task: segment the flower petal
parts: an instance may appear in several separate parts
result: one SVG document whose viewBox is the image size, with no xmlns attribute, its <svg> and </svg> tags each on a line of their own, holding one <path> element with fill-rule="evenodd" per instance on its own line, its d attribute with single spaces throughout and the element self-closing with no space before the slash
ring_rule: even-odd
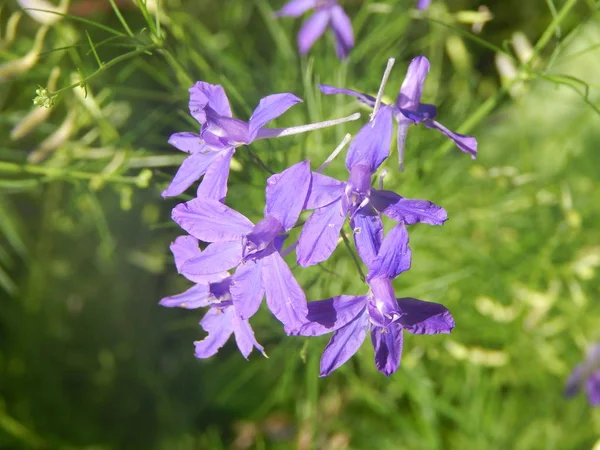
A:
<svg viewBox="0 0 600 450">
<path fill-rule="evenodd" d="M 203 275 L 216 274 L 233 268 L 240 264 L 242 260 L 242 245 L 241 240 L 214 243 L 207 246 L 200 256 L 193 258 L 184 263 L 181 270 L 187 274 L 196 275 Z"/>
<path fill-rule="evenodd" d="M 232 313 L 232 308 L 226 308 L 222 310 L 211 308 L 204 316 L 200 323 L 201 327 L 209 334 L 206 338 L 200 341 L 195 341 L 195 354 L 196 358 L 207 358 L 212 356 L 217 353 L 220 348 L 225 344 L 233 332 Z"/>
<path fill-rule="evenodd" d="M 160 300 L 159 305 L 166 307 L 179 307 L 187 309 L 192 309 L 209 306 L 209 300 L 210 296 L 208 283 L 204 283 L 202 284 L 196 284 L 184 292 L 173 296 L 166 297 Z"/>
<path fill-rule="evenodd" d="M 205 242 L 211 242 L 230 241 L 235 240 L 251 232 L 254 226 L 245 216 L 220 202 L 215 200 L 209 199 L 196 198 L 187 202 L 177 205 L 172 212 L 172 219 L 191 235 Z"/>
<path fill-rule="evenodd" d="M 308 302 L 308 313 L 306 318 L 308 322 L 303 325 L 297 333 L 298 335 L 309 336 L 317 336 L 331 332 L 343 327 L 359 315 L 363 313 L 367 302 L 367 296 L 351 296 L 343 295 L 324 300 Z"/>
<path fill-rule="evenodd" d="M 585 382 L 585 388 L 588 399 L 590 405 L 594 407 L 600 405 L 600 370 L 597 370 L 589 376 Z"/>
<path fill-rule="evenodd" d="M 359 131 L 350 145 L 346 158 L 346 167 L 350 171 L 353 166 L 360 165 L 368 166 L 373 174 L 384 160 L 389 156 L 391 141 L 393 124 L 392 119 L 393 108 L 388 106 L 383 106 L 377 113 L 374 120 L 365 124 Z"/>
<path fill-rule="evenodd" d="M 446 128 L 438 122 L 430 119 L 428 119 L 422 122 L 426 127 L 438 130 L 451 139 L 452 139 L 459 149 L 464 152 L 470 154 L 472 159 L 475 159 L 477 154 L 477 141 L 475 137 L 458 134 L 451 131 Z"/>
<path fill-rule="evenodd" d="M 424 10 L 428 8 L 430 4 L 431 0 L 418 0 L 417 7 L 417 9 L 422 10 Z"/>
<path fill-rule="evenodd" d="M 172 134 L 169 138 L 168 143 L 176 148 L 181 151 L 188 153 L 205 153 L 208 149 L 205 144 L 202 143 L 200 135 L 195 133 L 189 132 L 181 132 Z"/>
<path fill-rule="evenodd" d="M 373 261 L 376 257 L 383 239 L 383 224 L 381 219 L 377 213 L 371 208 L 367 206 L 363 208 L 352 218 L 350 223 L 353 230 L 353 235 L 356 248 L 360 257 L 367 267 L 371 267 Z"/>
<path fill-rule="evenodd" d="M 348 95 L 354 97 L 364 104 L 370 107 L 374 107 L 376 100 L 373 96 L 363 93 L 358 92 L 353 90 L 342 88 L 337 88 L 332 86 L 326 85 L 317 85 L 323 94 L 330 95 L 339 94 Z"/>
<path fill-rule="evenodd" d="M 440 304 L 432 302 L 427 302 L 412 298 L 397 298 L 398 304 L 403 313 L 404 313 L 397 322 L 406 330 L 414 334 L 449 334 L 455 326 L 454 320 L 447 308 Z"/>
<path fill-rule="evenodd" d="M 402 328 L 394 324 L 386 328 L 378 327 L 371 328 L 371 338 L 375 354 L 375 364 L 378 371 L 388 376 L 397 371 L 399 367 L 401 359 L 403 342 Z"/>
<path fill-rule="evenodd" d="M 381 246 L 377 256 L 369 267 L 369 272 L 367 278 L 368 281 L 376 277 L 382 277 L 390 279 L 394 279 L 401 273 L 410 269 L 411 265 L 411 251 L 409 245 L 409 237 L 404 223 L 400 223 L 388 232 Z"/>
<path fill-rule="evenodd" d="M 316 0 L 291 0 L 283 6 L 280 10 L 275 13 L 276 16 L 281 17 L 285 16 L 288 17 L 298 17 L 300 16 L 310 9 L 316 7 Z"/>
<path fill-rule="evenodd" d="M 248 261 L 239 265 L 233 277 L 233 282 L 230 288 L 231 295 L 237 315 L 243 319 L 247 320 L 255 314 L 259 308 L 265 292 L 262 280 L 262 259 L 255 261 Z"/>
<path fill-rule="evenodd" d="M 578 364 L 573 370 L 570 375 L 565 384 L 564 395 L 569 398 L 575 396 L 579 392 L 584 381 L 585 376 L 588 369 L 586 364 Z"/>
<path fill-rule="evenodd" d="M 282 257 L 276 251 L 262 259 L 262 278 L 265 289 L 267 305 L 276 318 L 283 323 L 286 333 L 291 334 L 296 333 L 301 326 L 306 322 L 307 306 L 305 294 Z"/>
<path fill-rule="evenodd" d="M 206 172 L 203 179 L 198 188 L 197 193 L 197 197 L 217 200 L 223 202 L 227 192 L 227 186 L 230 166 L 232 157 L 235 152 L 235 148 L 229 148 L 219 152 L 218 156 L 210 166 Z"/>
<path fill-rule="evenodd" d="M 196 275 L 196 276 L 185 273 L 182 270 L 183 264 L 190 259 L 200 256 L 201 252 L 197 239 L 188 235 L 177 237 L 170 247 L 171 251 L 173 255 L 178 272 L 186 277 L 187 279 L 196 283 L 205 283 L 221 281 L 229 276 L 229 273 L 225 271 L 216 274 L 202 275 Z"/>
<path fill-rule="evenodd" d="M 252 329 L 248 321 L 240 318 L 236 315 L 234 313 L 232 318 L 233 324 L 233 330 L 237 346 L 244 357 L 247 359 L 253 348 L 255 347 L 266 356 L 263 347 L 257 342 Z"/>
<path fill-rule="evenodd" d="M 297 37 L 297 42 L 299 49 L 300 55 L 306 55 L 317 39 L 321 37 L 325 31 L 329 22 L 330 16 L 329 10 L 326 9 L 322 10 L 318 10 L 302 24 Z"/>
<path fill-rule="evenodd" d="M 307 199 L 303 209 L 316 209 L 328 205 L 337 200 L 339 200 L 343 193 L 346 183 L 325 175 L 316 172 L 312 172 L 312 178 Z"/>
<path fill-rule="evenodd" d="M 396 103 L 399 108 L 403 108 L 409 110 L 417 111 L 419 106 L 425 80 L 430 69 L 430 65 L 428 59 L 423 56 L 418 56 L 413 59 L 408 67 L 406 76 L 401 87 Z"/>
<path fill-rule="evenodd" d="M 334 5 L 330 10 L 331 18 L 330 26 L 333 31 L 335 40 L 336 52 L 339 59 L 346 59 L 350 51 L 354 46 L 354 38 L 352 26 L 350 19 L 344 11 L 342 7 L 338 5 Z"/>
<path fill-rule="evenodd" d="M 358 350 L 364 341 L 367 333 L 368 325 L 368 316 L 365 314 L 360 314 L 352 321 L 345 326 L 336 331 L 327 345 L 322 355 L 320 365 L 320 377 L 327 376 L 351 358 Z"/>
<path fill-rule="evenodd" d="M 335 249 L 339 238 L 340 231 L 346 218 L 345 212 L 343 211 L 341 201 L 338 201 L 322 208 L 316 209 L 304 225 L 298 241 L 297 251 L 297 263 L 305 267 L 319 263 L 328 259 Z"/>
<path fill-rule="evenodd" d="M 273 175 L 267 180 L 265 214 L 277 219 L 286 231 L 289 231 L 296 223 L 306 201 L 311 182 L 310 162 L 307 160 L 296 164 L 290 167 L 281 173 Z"/>
<path fill-rule="evenodd" d="M 199 123 L 204 124 L 206 121 L 205 109 L 208 104 L 218 114 L 227 117 L 231 117 L 232 115 L 228 99 L 222 86 L 198 81 L 189 90 L 190 93 L 189 108 L 191 114 Z"/>
<path fill-rule="evenodd" d="M 285 113 L 290 108 L 296 104 L 302 102 L 302 100 L 296 96 L 290 93 L 278 93 L 262 98 L 249 120 L 248 142 L 252 142 L 256 137 L 259 130 L 269 122 Z"/>
<path fill-rule="evenodd" d="M 441 207 L 431 202 L 424 200 L 410 199 L 404 198 L 397 194 L 391 191 L 373 189 L 371 193 L 371 203 L 377 210 L 396 221 L 412 225 L 416 223 L 426 223 L 432 225 L 442 225 L 448 218 L 446 211 Z"/>
<path fill-rule="evenodd" d="M 173 179 L 167 188 L 163 191 L 162 196 L 166 198 L 167 197 L 176 196 L 182 193 L 188 188 L 205 173 L 214 161 L 217 156 L 217 152 L 208 152 L 206 153 L 195 153 L 186 158 L 182 163 Z"/>
</svg>

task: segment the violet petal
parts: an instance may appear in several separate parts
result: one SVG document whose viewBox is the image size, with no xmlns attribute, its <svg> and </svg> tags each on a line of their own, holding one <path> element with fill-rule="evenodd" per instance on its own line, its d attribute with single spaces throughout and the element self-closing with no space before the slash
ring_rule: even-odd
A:
<svg viewBox="0 0 600 450">
<path fill-rule="evenodd" d="M 403 313 L 404 313 L 397 322 L 406 330 L 414 334 L 449 334 L 455 325 L 454 319 L 448 309 L 442 305 L 437 303 L 424 301 L 412 298 L 397 298 L 398 304 Z"/>
<path fill-rule="evenodd" d="M 233 332 L 232 313 L 232 308 L 226 308 L 222 311 L 212 307 L 204 316 L 200 323 L 203 329 L 208 333 L 207 337 L 200 341 L 195 341 L 195 354 L 196 358 L 207 358 L 212 356 L 217 353 L 220 348 L 225 344 Z"/>
<path fill-rule="evenodd" d="M 305 204 L 311 182 L 310 161 L 303 161 L 290 167 L 281 173 L 273 175 L 267 180 L 266 197 L 265 216 L 269 215 L 277 219 L 283 227 L 285 231 L 289 231 L 296 223 L 304 205 Z"/>
<path fill-rule="evenodd" d="M 248 321 L 240 318 L 234 313 L 232 315 L 233 331 L 238 348 L 244 357 L 244 358 L 248 359 L 248 357 L 254 347 L 264 354 L 264 349 L 256 340 L 254 333 Z"/>
<path fill-rule="evenodd" d="M 305 294 L 282 257 L 276 251 L 262 259 L 262 278 L 265 289 L 267 305 L 276 318 L 283 323 L 286 333 L 291 334 L 296 333 L 299 328 L 306 322 L 307 307 Z"/>
<path fill-rule="evenodd" d="M 308 313 L 306 318 L 308 322 L 301 327 L 297 334 L 305 336 L 317 336 L 331 332 L 343 327 L 364 311 L 367 300 L 367 296 L 351 296 L 343 295 L 324 300 L 308 302 Z"/>
<path fill-rule="evenodd" d="M 212 243 L 206 247 L 200 256 L 188 260 L 182 267 L 182 271 L 194 275 L 201 275 L 216 274 L 236 267 L 242 260 L 242 245 L 241 240 Z"/>
<path fill-rule="evenodd" d="M 315 210 L 304 225 L 298 241 L 297 251 L 297 263 L 305 267 L 313 265 L 328 259 L 335 249 L 339 238 L 340 231 L 346 218 L 343 210 L 341 202 L 338 201 L 319 209 Z"/>
<path fill-rule="evenodd" d="M 248 142 L 252 142 L 256 138 L 258 131 L 268 123 L 286 112 L 290 108 L 303 100 L 290 93 L 278 93 L 262 98 L 249 120 L 248 138 Z"/>
<path fill-rule="evenodd" d="M 341 6 L 335 5 L 330 9 L 331 19 L 330 25 L 334 34 L 336 53 L 339 59 L 343 60 L 346 59 L 350 51 L 354 46 L 354 36 L 352 26 L 350 19 Z"/>
<path fill-rule="evenodd" d="M 330 12 L 326 9 L 318 10 L 303 23 L 299 31 L 297 38 L 297 42 L 299 49 L 300 55 L 306 55 L 315 42 L 322 36 L 326 29 L 330 19 Z"/>
<path fill-rule="evenodd" d="M 216 200 L 209 199 L 196 198 L 187 202 L 177 205 L 172 212 L 172 219 L 191 235 L 205 242 L 212 242 L 229 241 L 237 239 L 251 232 L 254 226 L 245 216 L 220 202 Z"/>
<path fill-rule="evenodd" d="M 227 187 L 230 165 L 232 157 L 235 152 L 233 147 L 220 151 L 218 156 L 210 166 L 204 175 L 204 177 L 199 186 L 197 192 L 197 197 L 200 198 L 213 199 L 222 202 L 224 201 L 227 191 Z"/>
<path fill-rule="evenodd" d="M 194 153 L 187 157 L 182 163 L 170 184 L 162 193 L 162 197 L 168 197 L 180 195 L 204 174 L 218 156 L 218 152 L 209 152 L 205 153 Z"/>
<path fill-rule="evenodd" d="M 368 327 L 368 315 L 365 313 L 359 315 L 352 321 L 345 326 L 336 331 L 327 345 L 322 355 L 320 365 L 320 377 L 327 376 L 351 358 L 358 350 L 366 338 Z"/>
<path fill-rule="evenodd" d="M 394 279 L 401 273 L 410 269 L 411 265 L 411 251 L 409 245 L 409 237 L 404 223 L 400 223 L 388 232 L 381 246 L 377 256 L 369 267 L 369 272 L 367 277 L 367 281 L 376 277 L 382 277 L 390 279 Z"/>
<path fill-rule="evenodd" d="M 237 313 L 241 318 L 246 320 L 253 316 L 259 308 L 264 295 L 264 289 L 261 272 L 262 268 L 262 259 L 255 261 L 248 261 L 239 265 L 233 277 L 233 282 L 230 288 L 232 299 Z"/>
<path fill-rule="evenodd" d="M 159 305 L 166 307 L 178 307 L 188 309 L 192 309 L 209 306 L 210 293 L 208 284 L 196 284 L 184 292 L 173 296 L 166 297 L 160 300 Z"/>
<path fill-rule="evenodd" d="M 475 159 L 477 154 L 477 142 L 476 138 L 452 132 L 446 128 L 438 122 L 430 119 L 428 119 L 422 122 L 426 127 L 438 130 L 451 139 L 452 139 L 459 149 L 464 152 L 470 154 L 472 159 Z"/>
<path fill-rule="evenodd" d="M 379 327 L 372 327 L 371 332 L 371 338 L 375 354 L 375 363 L 377 370 L 387 376 L 389 376 L 399 368 L 402 353 L 403 339 L 402 328 L 397 325 L 393 324 L 385 328 Z"/>
<path fill-rule="evenodd" d="M 369 207 L 364 207 L 355 214 L 350 223 L 353 230 L 353 235 L 356 248 L 360 257 L 367 267 L 371 267 L 373 261 L 376 257 L 383 239 L 383 224 L 381 219 L 378 214 Z"/>
<path fill-rule="evenodd" d="M 393 124 L 392 119 L 393 108 L 388 106 L 383 106 L 377 113 L 374 120 L 365 124 L 359 131 L 350 145 L 346 158 L 346 167 L 350 171 L 353 166 L 362 165 L 369 167 L 370 171 L 374 173 L 384 160 L 389 156 L 391 141 Z"/>
</svg>

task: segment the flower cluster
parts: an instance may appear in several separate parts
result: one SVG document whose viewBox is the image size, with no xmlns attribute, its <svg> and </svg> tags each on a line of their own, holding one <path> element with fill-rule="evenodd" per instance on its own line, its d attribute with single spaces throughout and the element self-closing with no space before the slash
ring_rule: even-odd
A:
<svg viewBox="0 0 600 450">
<path fill-rule="evenodd" d="M 326 30 L 330 29 L 334 37 L 336 54 L 340 60 L 345 60 L 354 46 L 354 34 L 350 19 L 336 0 L 291 0 L 275 13 L 275 17 L 299 17 L 311 9 L 315 11 L 302 25 L 297 35 L 297 44 L 301 55 L 306 55 L 317 40 L 324 34 Z M 426 10 L 432 0 L 417 0 L 417 9 Z"/>
<path fill-rule="evenodd" d="M 196 198 L 176 206 L 171 217 L 188 235 L 178 237 L 171 246 L 178 272 L 195 284 L 184 293 L 162 299 L 161 304 L 168 307 L 210 308 L 200 323 L 209 336 L 195 344 L 197 358 L 211 357 L 233 334 L 240 351 L 247 358 L 254 347 L 264 354 L 263 348 L 256 340 L 249 321 L 258 310 L 264 298 L 269 309 L 282 324 L 287 335 L 313 336 L 334 333 L 322 356 L 320 375 L 326 376 L 348 360 L 361 345 L 369 331 L 375 352 L 375 363 L 378 370 L 388 376 L 399 368 L 404 330 L 414 334 L 449 333 L 455 325 L 450 312 L 442 305 L 407 297 L 397 297 L 391 282 L 411 267 L 408 227 L 417 224 L 442 225 L 447 219 L 446 210 L 430 201 L 406 198 L 392 191 L 372 187 L 372 179 L 390 153 L 394 118 L 398 123 L 399 147 L 402 151 L 408 125 L 421 123 L 452 138 L 460 149 L 474 156 L 476 152 L 475 138 L 454 134 L 434 120 L 436 113 L 435 106 L 419 103 L 429 64 L 425 57 L 417 57 L 411 63 L 396 104 L 386 105 L 380 101 L 391 66 L 390 62 L 377 97 L 344 89 L 320 86 L 325 94 L 346 93 L 373 107 L 370 121 L 363 126 L 350 144 L 345 161 L 349 178 L 340 181 L 322 173 L 350 138 L 345 140 L 319 169 L 313 170 L 308 160 L 298 162 L 280 173 L 271 175 L 266 182 L 264 217 L 255 223 L 225 204 L 229 164 L 236 148 L 259 139 L 289 135 L 354 119 L 356 115 L 332 121 L 284 129 L 263 127 L 301 100 L 288 93 L 265 96 L 247 122 L 233 118 L 228 100 L 221 86 L 199 82 L 190 89 L 190 112 L 201 125 L 199 133 L 176 133 L 168 140 L 173 146 L 189 154 L 163 195 L 179 195 L 202 176 Z M 295 251 L 297 264 L 305 268 L 327 260 L 334 251 L 346 220 L 350 223 L 357 253 L 368 270 L 365 279 L 365 291 L 359 295 L 339 295 L 328 299 L 308 302 L 303 290 L 283 258 Z M 303 225 L 298 240 L 284 249 L 284 243 L 303 210 L 313 210 Z M 393 220 L 394 227 L 384 236 L 383 216 Z M 307 2 L 290 2 L 291 6 Z M 206 244 L 200 249 L 199 240 Z"/>
</svg>

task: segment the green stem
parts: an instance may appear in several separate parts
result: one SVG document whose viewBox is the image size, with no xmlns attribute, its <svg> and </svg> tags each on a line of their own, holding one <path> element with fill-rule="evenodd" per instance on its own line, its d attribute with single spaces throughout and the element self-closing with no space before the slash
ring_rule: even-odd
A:
<svg viewBox="0 0 600 450">
<path fill-rule="evenodd" d="M 556 14 L 553 20 L 546 29 L 534 47 L 533 54 L 529 61 L 534 61 L 536 58 L 538 56 L 555 34 L 556 30 L 558 29 L 565 18 L 578 1 L 576 0 L 568 0 L 558 14 Z"/>
<path fill-rule="evenodd" d="M 340 232 L 345 245 L 346 245 L 347 249 L 351 256 L 355 264 L 360 275 L 362 281 L 364 282 L 366 281 L 366 277 L 362 269 L 361 264 L 356 255 L 352 249 L 351 245 L 343 229 Z"/>
<path fill-rule="evenodd" d="M 94 72 L 78 82 L 62 88 L 48 95 L 55 96 L 64 91 L 69 90 L 82 85 L 86 83 L 91 79 L 114 65 L 126 60 L 147 52 L 158 47 L 154 44 L 152 45 L 146 46 L 130 52 L 124 54 L 115 58 L 104 64 L 98 69 Z"/>
<path fill-rule="evenodd" d="M 108 180 L 121 183 L 132 184 L 138 184 L 138 177 L 128 177 L 116 175 L 104 175 L 96 173 L 69 170 L 61 168 L 33 165 L 24 165 L 8 162 L 0 161 L 0 172 L 20 174 L 24 173 L 26 174 L 43 175 L 58 178 L 70 178 L 82 180 L 90 180 L 97 179 Z"/>
</svg>

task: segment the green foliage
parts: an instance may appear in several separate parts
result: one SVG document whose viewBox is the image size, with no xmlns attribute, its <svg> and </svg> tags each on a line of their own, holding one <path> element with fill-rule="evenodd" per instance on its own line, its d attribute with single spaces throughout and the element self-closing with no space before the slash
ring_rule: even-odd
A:
<svg viewBox="0 0 600 450">
<path fill-rule="evenodd" d="M 569 402 L 562 397 L 563 382 L 590 342 L 599 340 L 599 258 L 600 178 L 598 91 L 600 24 L 597 1 L 488 1 L 490 13 L 475 10 L 481 2 L 435 0 L 427 13 L 415 12 L 413 0 L 346 1 L 358 42 L 347 63 L 337 61 L 328 38 L 317 44 L 308 58 L 297 57 L 294 38 L 300 21 L 271 17 L 284 0 L 110 1 L 104 11 L 93 13 L 77 2 L 53 24 L 41 26 L 9 1 L 0 14 L 0 167 L 0 449 L 166 449 L 273 448 L 432 449 L 453 448 L 590 449 L 600 438 L 600 416 L 581 396 Z M 477 136 L 481 155 L 473 162 L 432 130 L 410 128 L 404 173 L 398 173 L 395 153 L 386 163 L 385 186 L 409 197 L 429 199 L 445 207 L 451 219 L 442 227 L 412 227 L 413 268 L 394 283 L 398 294 L 444 303 L 453 313 L 458 325 L 451 336 L 406 336 L 401 370 L 388 380 L 375 370 L 369 346 L 327 379 L 317 379 L 319 356 L 328 338 L 288 338 L 265 310 L 251 322 L 270 359 L 254 354 L 246 362 L 231 344 L 209 361 L 194 360 L 192 341 L 201 338 L 200 312 L 159 309 L 158 299 L 186 289 L 187 283 L 176 274 L 167 246 L 181 231 L 168 220 L 174 200 L 161 200 L 160 193 L 184 157 L 166 144 L 170 133 L 197 129 L 187 110 L 187 89 L 196 79 L 224 85 L 237 117 L 248 118 L 261 96 L 291 91 L 305 100 L 278 120 L 277 127 L 345 116 L 359 107 L 348 98 L 321 96 L 315 84 L 326 83 L 375 93 L 388 57 L 398 60 L 385 94 L 395 96 L 409 60 L 417 54 L 426 54 L 432 65 L 423 100 L 439 105 L 439 118 L 447 127 Z M 265 172 L 255 158 L 277 171 L 305 157 L 318 166 L 348 132 L 355 133 L 367 115 L 361 121 L 305 135 L 258 142 L 235 153 L 227 203 L 254 219 L 262 214 Z M 311 300 L 366 290 L 345 247 L 340 245 L 330 262 L 308 269 L 293 268 Z M 332 176 L 345 176 L 342 157 L 326 169 Z M 483 20 L 489 20 L 478 35 L 470 27 Z"/>
</svg>

